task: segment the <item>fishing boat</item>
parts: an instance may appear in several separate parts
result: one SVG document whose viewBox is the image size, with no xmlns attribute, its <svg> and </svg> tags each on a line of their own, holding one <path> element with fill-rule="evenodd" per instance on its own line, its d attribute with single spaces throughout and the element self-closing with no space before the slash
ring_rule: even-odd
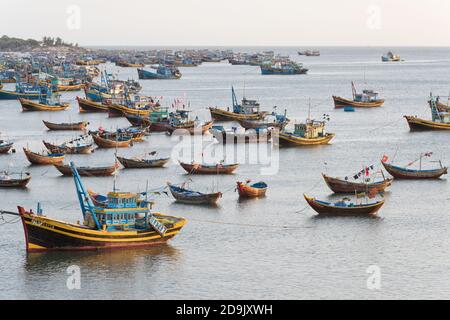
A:
<svg viewBox="0 0 450 320">
<path fill-rule="evenodd" d="M 82 136 L 60 144 L 54 144 L 44 141 L 43 142 L 44 146 L 52 153 L 73 154 L 88 154 L 92 153 L 93 149 L 93 144 L 91 140 L 86 136 Z"/>
<path fill-rule="evenodd" d="M 304 198 L 314 211 L 316 211 L 319 215 L 330 216 L 375 216 L 384 203 L 384 200 L 377 201 L 372 203 L 362 204 L 356 204 L 349 202 L 349 198 L 345 198 L 337 202 L 333 203 L 315 199 L 304 194 Z"/>
<path fill-rule="evenodd" d="M 248 180 L 244 183 L 239 181 L 237 183 L 237 190 L 239 194 L 240 197 L 252 198 L 265 196 L 267 188 L 268 188 L 267 184 L 265 182 L 249 183 L 252 181 Z"/>
<path fill-rule="evenodd" d="M 181 73 L 176 67 L 172 66 L 168 66 L 160 65 L 156 70 L 156 72 L 149 71 L 144 69 L 140 68 L 137 69 L 139 79 L 143 80 L 156 79 L 177 79 L 181 78 L 182 74 Z"/>
<path fill-rule="evenodd" d="M 188 123 L 174 124 L 172 123 L 168 125 L 166 129 L 169 134 L 173 134 L 176 130 L 177 132 L 178 133 L 184 133 L 192 135 L 197 134 L 204 134 L 209 131 L 208 130 L 212 128 L 213 124 L 213 121 L 201 122 L 203 121 L 189 121 Z"/>
<path fill-rule="evenodd" d="M 135 127 L 119 128 L 114 131 L 109 131 L 105 130 L 101 127 L 96 131 L 89 131 L 89 134 L 95 134 L 101 137 L 106 138 L 112 140 L 125 140 L 131 138 L 133 142 L 138 142 L 143 141 L 142 139 L 147 133 L 147 128 L 143 127 Z"/>
<path fill-rule="evenodd" d="M 56 163 L 60 163 L 63 162 L 64 158 L 64 154 L 58 153 L 37 153 L 30 150 L 24 147 L 23 150 L 29 162 L 33 164 L 42 165 L 48 165 Z"/>
<path fill-rule="evenodd" d="M 111 138 L 106 136 L 103 137 L 98 134 L 91 134 L 91 135 L 94 141 L 100 149 L 101 148 L 122 148 L 129 147 L 132 145 L 132 141 L 133 141 L 132 137 L 116 136 L 115 138 Z"/>
<path fill-rule="evenodd" d="M 36 212 L 18 207 L 19 214 L 24 228 L 27 252 L 53 251 L 58 250 L 67 251 L 123 249 L 143 247 L 164 243 L 178 234 L 187 221 L 184 218 L 169 216 L 151 211 L 149 202 L 141 198 L 139 194 L 127 192 L 120 192 L 114 191 L 107 194 L 105 206 L 95 206 L 82 182 L 75 166 L 71 163 L 77 193 L 83 217 L 83 223 L 71 223 L 51 218 L 44 214 L 40 203 Z M 16 213 L 7 212 L 11 215 Z"/>
<path fill-rule="evenodd" d="M 358 193 L 362 192 L 373 193 L 380 193 L 384 191 L 387 187 L 391 186 L 393 179 L 389 178 L 384 178 L 380 181 L 368 182 L 358 182 L 348 181 L 347 179 L 343 179 L 329 176 L 323 173 L 322 172 L 322 177 L 323 177 L 328 187 L 335 193 Z"/>
<path fill-rule="evenodd" d="M 261 73 L 263 75 L 292 75 L 307 74 L 308 69 L 303 67 L 302 63 L 297 63 L 293 61 L 272 61 L 269 63 L 264 63 L 260 65 Z"/>
<path fill-rule="evenodd" d="M 146 159 L 134 157 L 136 158 L 127 158 L 116 156 L 117 160 L 126 168 L 159 168 L 164 166 L 171 159 L 169 158 Z"/>
<path fill-rule="evenodd" d="M 55 83 L 55 84 L 58 91 L 68 92 L 69 91 L 78 91 L 84 88 L 85 85 L 79 80 L 71 78 L 59 78 L 59 77 L 54 80 L 57 80 L 52 82 Z"/>
<path fill-rule="evenodd" d="M 0 140 L 0 154 L 4 154 L 9 152 L 12 148 L 14 143 L 10 141 Z"/>
<path fill-rule="evenodd" d="M 450 103 L 450 97 L 448 100 L 447 98 L 447 103 L 444 103 L 440 102 L 440 98 L 441 97 L 437 96 L 434 102 L 438 111 L 441 112 L 450 112 L 450 106 L 449 101 Z M 430 108 L 432 108 L 432 96 L 428 101 Z"/>
<path fill-rule="evenodd" d="M 313 56 L 320 56 L 320 51 L 316 50 L 306 50 L 304 51 L 298 51 L 298 55 Z"/>
<path fill-rule="evenodd" d="M 120 117 L 124 116 L 128 114 L 130 115 L 147 116 L 153 111 L 153 107 L 152 107 L 148 105 L 144 107 L 136 107 L 132 104 L 128 105 L 118 104 L 112 104 L 108 105 L 108 112 L 110 117 Z"/>
<path fill-rule="evenodd" d="M 212 119 L 220 121 L 250 120 L 259 120 L 264 119 L 268 112 L 260 112 L 260 104 L 255 100 L 243 98 L 241 104 L 237 103 L 237 99 L 233 86 L 232 89 L 232 101 L 233 109 L 231 112 L 229 109 L 225 110 L 220 108 L 214 107 L 209 108 L 211 115 Z"/>
<path fill-rule="evenodd" d="M 350 106 L 357 108 L 368 108 L 379 107 L 383 105 L 385 100 L 378 98 L 378 93 L 372 90 L 368 90 L 366 89 L 361 92 L 363 93 L 357 93 L 356 88 L 352 81 L 352 92 L 353 96 L 352 100 L 336 96 L 333 96 L 334 103 L 336 108 L 344 108 Z"/>
<path fill-rule="evenodd" d="M 114 175 L 119 167 L 120 166 L 116 163 L 110 166 L 100 166 L 96 167 L 86 166 L 82 167 L 76 166 L 77 170 L 80 176 L 93 176 L 97 177 L 104 176 L 109 176 Z M 61 173 L 66 176 L 72 176 L 73 172 L 71 166 L 61 163 L 57 164 L 53 164 L 56 169 Z"/>
<path fill-rule="evenodd" d="M 210 193 L 203 193 L 196 191 L 190 190 L 185 188 L 183 183 L 181 186 L 177 186 L 168 182 L 167 184 L 171 193 L 177 202 L 189 204 L 207 204 L 212 205 L 217 203 L 218 199 L 222 197 L 222 192 Z"/>
<path fill-rule="evenodd" d="M 442 166 L 441 160 L 440 162 L 439 160 L 440 168 L 432 169 L 422 169 L 421 164 L 419 169 L 411 169 L 406 167 L 402 167 L 385 162 L 387 161 L 382 161 L 382 163 L 387 172 L 392 175 L 396 179 L 439 179 L 443 175 L 447 174 L 448 167 Z"/>
<path fill-rule="evenodd" d="M 130 123 L 134 126 L 147 127 L 149 132 L 166 132 L 170 124 L 170 115 L 167 108 L 158 108 L 150 113 L 147 117 L 138 115 L 130 114 L 125 114 L 125 116 Z"/>
<path fill-rule="evenodd" d="M 0 188 L 25 188 L 30 181 L 31 179 L 31 175 L 29 172 L 23 173 L 10 173 L 6 171 L 2 171 L 4 172 L 0 172 Z"/>
<path fill-rule="evenodd" d="M 396 62 L 401 61 L 401 57 L 399 55 L 393 54 L 390 50 L 389 52 L 383 55 L 382 56 L 381 58 L 382 62 Z"/>
<path fill-rule="evenodd" d="M 244 119 L 238 120 L 239 124 L 246 129 L 263 129 L 274 128 L 283 129 L 290 121 L 286 115 L 286 109 L 283 115 L 274 113 L 260 120 Z"/>
<path fill-rule="evenodd" d="M 325 133 L 325 121 L 320 121 L 312 120 L 308 118 L 305 123 L 295 124 L 293 132 L 284 129 L 280 131 L 276 130 L 272 131 L 272 136 L 276 136 L 278 139 L 278 143 L 283 146 L 307 146 L 328 144 L 335 135 L 332 133 Z"/>
<path fill-rule="evenodd" d="M 265 129 L 249 129 L 239 128 L 233 127 L 229 129 L 226 129 L 222 126 L 213 126 L 210 131 L 216 140 L 220 143 L 225 144 L 250 143 L 269 142 L 271 138 L 271 130 Z"/>
<path fill-rule="evenodd" d="M 63 103 L 60 99 L 61 95 L 57 93 L 52 92 L 51 89 L 48 89 L 48 93 L 46 95 L 42 95 L 39 99 L 39 102 L 34 102 L 34 101 L 22 98 L 19 98 L 23 111 L 62 111 L 67 109 L 71 105 L 68 103 Z"/>
<path fill-rule="evenodd" d="M 236 164 L 227 164 L 219 163 L 211 165 L 207 164 L 195 163 L 196 162 L 189 163 L 179 162 L 182 168 L 189 174 L 230 174 L 234 172 L 240 164 L 234 163 Z"/>
<path fill-rule="evenodd" d="M 35 100 L 40 99 L 47 94 L 47 87 L 21 82 L 16 83 L 15 91 L 6 90 L 0 89 L 0 100 L 15 100 L 21 98 L 31 100 Z"/>
<path fill-rule="evenodd" d="M 417 131 L 440 130 L 450 130 L 450 112 L 446 111 L 440 111 L 437 105 L 438 99 L 434 97 L 430 97 L 429 103 L 431 111 L 432 119 L 430 120 L 423 119 L 416 116 L 409 116 L 405 115 L 404 117 L 409 125 L 411 131 Z"/>
<path fill-rule="evenodd" d="M 100 102 L 95 102 L 88 99 L 84 99 L 79 97 L 76 97 L 79 107 L 79 111 L 80 113 L 84 112 L 88 113 L 101 112 L 108 112 L 108 105 L 106 105 Z"/>
<path fill-rule="evenodd" d="M 50 130 L 71 130 L 73 131 L 78 130 L 82 130 L 86 129 L 86 128 L 89 123 L 90 122 L 84 121 L 73 123 L 54 123 L 43 120 L 44 125 Z"/>
</svg>

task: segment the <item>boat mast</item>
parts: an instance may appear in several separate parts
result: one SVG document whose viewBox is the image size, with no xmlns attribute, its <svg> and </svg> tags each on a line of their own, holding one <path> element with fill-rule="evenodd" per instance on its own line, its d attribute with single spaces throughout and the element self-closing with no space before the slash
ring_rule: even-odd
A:
<svg viewBox="0 0 450 320">
<path fill-rule="evenodd" d="M 94 212 L 94 205 L 91 199 L 82 182 L 77 170 L 73 161 L 71 161 L 70 166 L 72 170 L 73 175 L 76 189 L 79 201 L 83 216 L 83 218 L 86 218 L 86 215 L 89 211 L 98 229 L 100 230 L 101 226 Z"/>
</svg>

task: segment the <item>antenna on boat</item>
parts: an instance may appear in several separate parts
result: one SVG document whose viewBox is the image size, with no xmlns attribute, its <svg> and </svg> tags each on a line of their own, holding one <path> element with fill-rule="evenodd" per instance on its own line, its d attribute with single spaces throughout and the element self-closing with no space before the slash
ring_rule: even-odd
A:
<svg viewBox="0 0 450 320">
<path fill-rule="evenodd" d="M 309 97 L 308 112 L 308 119 L 310 122 L 311 116 L 311 98 Z"/>
</svg>

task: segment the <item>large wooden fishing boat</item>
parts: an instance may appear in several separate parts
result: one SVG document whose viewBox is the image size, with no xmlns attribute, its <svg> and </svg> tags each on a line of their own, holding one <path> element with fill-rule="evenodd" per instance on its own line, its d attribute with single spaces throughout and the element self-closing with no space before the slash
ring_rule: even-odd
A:
<svg viewBox="0 0 450 320">
<path fill-rule="evenodd" d="M 108 105 L 104 105 L 103 103 L 99 102 L 89 101 L 91 100 L 80 98 L 81 97 L 76 97 L 79 107 L 79 111 L 80 113 L 87 112 L 91 113 L 98 112 L 108 112 Z"/>
<path fill-rule="evenodd" d="M 362 192 L 371 193 L 376 193 L 383 192 L 387 187 L 391 186 L 393 179 L 387 178 L 382 179 L 384 180 L 367 183 L 361 182 L 354 182 L 333 177 L 331 177 L 323 173 L 321 173 L 326 183 L 331 190 L 336 193 L 353 193 L 357 192 L 358 193 Z"/>
<path fill-rule="evenodd" d="M 180 162 L 180 164 L 185 171 L 189 174 L 230 174 L 234 172 L 237 168 L 240 165 L 236 163 L 234 164 L 225 164 L 219 163 L 214 165 L 210 165 L 197 163 L 194 162 L 189 164 L 187 163 Z"/>
<path fill-rule="evenodd" d="M 44 146 L 52 153 L 73 154 L 88 154 L 92 153 L 93 145 L 92 141 L 88 140 L 88 136 L 82 136 L 82 137 L 71 140 L 62 144 L 58 145 L 43 141 Z"/>
<path fill-rule="evenodd" d="M 14 143 L 9 141 L 0 140 L 0 154 L 4 154 L 9 152 L 12 148 Z"/>
<path fill-rule="evenodd" d="M 335 135 L 332 133 L 324 133 L 325 121 L 319 121 L 307 119 L 306 123 L 295 124 L 295 128 L 293 132 L 290 132 L 285 129 L 281 131 L 275 130 L 272 133 L 272 137 L 276 136 L 278 139 L 278 143 L 282 146 L 307 146 L 328 144 Z"/>
<path fill-rule="evenodd" d="M 248 120 L 259 120 L 264 119 L 268 112 L 260 112 L 260 104 L 255 100 L 246 99 L 244 96 L 240 105 L 237 101 L 237 98 L 233 86 L 232 89 L 232 99 L 233 109 L 231 112 L 229 109 L 225 110 L 220 108 L 214 107 L 209 108 L 211 115 L 212 119 L 219 121 L 225 121 Z"/>
<path fill-rule="evenodd" d="M 113 138 L 101 137 L 100 135 L 96 134 L 91 134 L 94 141 L 100 149 L 101 148 L 123 148 L 131 146 L 132 144 L 133 139 L 130 137 L 119 137 Z"/>
<path fill-rule="evenodd" d="M 71 105 L 67 103 L 62 103 L 58 105 L 49 105 L 42 103 L 35 102 L 27 99 L 20 98 L 19 100 L 21 104 L 23 111 L 61 111 L 66 110 Z"/>
<path fill-rule="evenodd" d="M 126 168 L 155 168 L 162 167 L 171 159 L 169 158 L 147 159 L 137 158 L 127 158 L 116 156 L 117 160 Z"/>
<path fill-rule="evenodd" d="M 243 128 L 248 129 L 260 129 L 277 128 L 281 130 L 288 124 L 290 120 L 286 118 L 282 121 L 278 120 L 275 120 L 271 122 L 263 120 L 238 120 L 239 123 Z"/>
<path fill-rule="evenodd" d="M 27 172 L 25 173 L 19 173 L 13 174 L 6 172 L 0 172 L 0 188 L 25 188 L 30 181 L 31 179 L 31 174 Z"/>
<path fill-rule="evenodd" d="M 267 184 L 263 182 L 252 183 L 251 185 L 250 180 L 249 180 L 244 183 L 239 181 L 237 183 L 237 190 L 239 194 L 240 197 L 252 198 L 265 196 L 267 188 L 268 188 Z"/>
<path fill-rule="evenodd" d="M 150 113 L 149 117 L 144 117 L 137 115 L 125 114 L 125 116 L 130 123 L 134 126 L 147 127 L 149 132 L 166 132 L 170 125 L 169 118 L 159 116 L 157 115 L 161 113 L 158 111 L 154 111 Z"/>
<path fill-rule="evenodd" d="M 218 199 L 222 197 L 222 192 L 210 193 L 208 194 L 190 190 L 185 188 L 182 186 L 177 186 L 170 183 L 167 183 L 170 191 L 174 198 L 179 202 L 189 204 L 217 204 Z"/>
<path fill-rule="evenodd" d="M 50 130 L 84 130 L 90 122 L 84 121 L 73 123 L 53 123 L 43 120 L 44 125 Z"/>
<path fill-rule="evenodd" d="M 446 122 L 433 121 L 419 118 L 415 116 L 407 116 L 405 115 L 404 117 L 408 123 L 409 126 L 411 131 L 418 131 L 439 130 L 450 130 L 450 122 L 446 123 Z"/>
<path fill-rule="evenodd" d="M 146 117 L 150 116 L 149 115 L 153 110 L 152 108 L 148 107 L 141 108 L 133 107 L 128 106 L 119 104 L 110 104 L 112 105 L 108 105 L 108 112 L 111 118 L 112 117 L 125 116 L 126 114 L 135 115 Z"/>
<path fill-rule="evenodd" d="M 335 203 L 332 203 L 320 200 L 304 195 L 304 197 L 307 202 L 311 207 L 314 210 L 320 215 L 329 216 L 375 216 L 384 203 L 384 200 L 377 201 L 373 203 L 361 204 L 347 203 L 345 198 L 342 200 Z"/>
<path fill-rule="evenodd" d="M 110 166 L 103 166 L 95 167 L 87 166 L 81 167 L 77 166 L 77 170 L 80 176 L 93 176 L 97 177 L 102 176 L 110 176 L 116 173 L 119 166 L 117 163 Z M 62 163 L 57 164 L 53 164 L 56 169 L 61 173 L 66 176 L 72 176 L 73 172 L 70 165 L 66 165 Z"/>
<path fill-rule="evenodd" d="M 38 86 L 27 83 L 20 82 L 16 84 L 15 91 L 6 90 L 0 89 L 0 100 L 15 100 L 21 98 L 31 100 L 38 100 L 47 95 L 47 91 L 46 87 Z"/>
<path fill-rule="evenodd" d="M 93 203 L 80 178 L 75 166 L 71 163 L 78 197 L 83 217 L 83 223 L 71 223 L 51 218 L 43 214 L 42 209 L 39 205 L 36 213 L 19 206 L 18 209 L 24 228 L 26 247 L 27 252 L 33 252 L 57 250 L 67 251 L 82 250 L 123 249 L 143 247 L 164 243 L 179 233 L 182 228 L 187 222 L 185 218 L 169 216 L 159 213 L 151 212 L 149 202 L 141 198 L 139 194 L 127 192 L 110 192 L 106 197 L 104 206 L 97 206 Z M 12 214 L 11 212 L 1 212 Z"/>
<path fill-rule="evenodd" d="M 409 116 L 405 115 L 404 117 L 408 123 L 411 131 L 439 130 L 450 130 L 450 112 L 446 111 L 447 110 L 442 111 L 442 108 L 438 108 L 439 97 L 430 96 L 429 103 L 432 119 L 430 120 L 421 119 L 416 116 Z"/>
<path fill-rule="evenodd" d="M 418 169 L 420 170 L 410 169 L 406 168 L 387 163 L 382 161 L 382 163 L 387 172 L 392 175 L 396 179 L 439 179 L 442 175 L 447 174 L 448 168 L 440 165 L 442 167 L 435 169 Z"/>
<path fill-rule="evenodd" d="M 37 153 L 30 150 L 24 147 L 23 150 L 29 162 L 33 164 L 42 165 L 48 165 L 63 162 L 64 158 L 64 154 L 56 153 L 58 154 L 50 153 Z"/>
<path fill-rule="evenodd" d="M 172 66 L 166 66 L 160 65 L 156 70 L 156 72 L 149 71 L 144 69 L 140 68 L 137 69 L 139 79 L 143 80 L 164 79 L 180 79 L 182 75 L 181 73 L 176 67 Z"/>
<path fill-rule="evenodd" d="M 352 81 L 352 92 L 353 96 L 352 100 L 336 96 L 333 96 L 334 103 L 336 108 L 344 108 L 350 106 L 357 108 L 368 108 L 379 107 L 383 105 L 386 100 L 378 98 L 378 93 L 371 90 L 363 90 L 362 93 L 357 93 L 354 83 Z"/>
<path fill-rule="evenodd" d="M 398 55 L 394 54 L 390 51 L 381 56 L 382 63 L 383 62 L 397 62 L 401 61 L 401 57 Z"/>
</svg>

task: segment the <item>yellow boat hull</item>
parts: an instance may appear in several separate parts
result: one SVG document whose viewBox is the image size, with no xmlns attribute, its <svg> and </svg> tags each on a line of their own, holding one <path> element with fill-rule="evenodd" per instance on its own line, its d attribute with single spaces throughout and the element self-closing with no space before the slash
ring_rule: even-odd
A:
<svg viewBox="0 0 450 320">
<path fill-rule="evenodd" d="M 62 111 L 67 109 L 70 105 L 67 103 L 63 103 L 59 105 L 52 106 L 43 104 L 29 100 L 20 98 L 19 100 L 22 106 L 23 111 Z"/>
<path fill-rule="evenodd" d="M 215 120 L 224 121 L 245 120 L 260 120 L 264 118 L 267 114 L 266 112 L 262 112 L 253 114 L 240 114 L 232 112 L 217 108 L 208 108 L 210 109 L 211 117 Z"/>
<path fill-rule="evenodd" d="M 296 136 L 287 133 L 279 132 L 278 133 L 274 132 L 273 135 L 278 138 L 278 143 L 279 145 L 290 146 L 305 146 L 322 145 L 327 144 L 332 140 L 335 135 L 331 133 L 327 133 L 324 137 L 313 138 L 309 138 L 311 139 Z"/>
<path fill-rule="evenodd" d="M 442 123 L 428 120 L 422 119 L 412 116 L 404 116 L 407 121 L 411 131 L 415 131 L 436 130 L 450 130 L 450 123 Z"/>
</svg>

